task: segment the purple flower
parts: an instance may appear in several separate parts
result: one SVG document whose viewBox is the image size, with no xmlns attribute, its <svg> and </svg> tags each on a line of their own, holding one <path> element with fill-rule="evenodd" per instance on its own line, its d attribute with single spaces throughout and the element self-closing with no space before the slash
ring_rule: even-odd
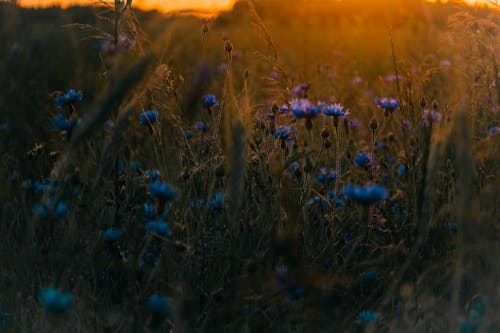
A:
<svg viewBox="0 0 500 333">
<path fill-rule="evenodd" d="M 452 65 L 451 61 L 447 60 L 442 60 L 441 62 L 440 60 L 439 66 L 441 67 L 445 67 L 445 68 L 449 67 L 453 66 Z"/>
<path fill-rule="evenodd" d="M 292 93 L 297 97 L 302 98 L 306 97 L 311 85 L 312 84 L 308 83 L 306 84 L 302 84 L 292 88 Z"/>
<path fill-rule="evenodd" d="M 399 104 L 397 100 L 393 98 L 386 98 L 388 97 L 378 98 L 379 97 L 375 98 L 375 102 L 378 107 L 385 112 L 387 116 L 399 108 Z"/>
<path fill-rule="evenodd" d="M 296 128 L 292 126 L 288 126 L 284 125 L 286 126 L 280 126 L 276 132 L 274 137 L 278 140 L 290 142 L 294 140 L 295 138 Z"/>
<path fill-rule="evenodd" d="M 438 112 L 433 109 L 424 109 L 422 113 L 422 117 L 421 126 L 423 127 L 427 127 L 431 126 L 431 124 L 438 122 L 441 120 L 441 116 Z"/>
<path fill-rule="evenodd" d="M 343 117 L 349 114 L 349 110 L 344 108 L 340 103 L 336 103 L 334 104 L 329 104 L 324 107 L 323 113 L 327 116 L 332 116 L 337 118 L 339 117 Z"/>
<path fill-rule="evenodd" d="M 290 107 L 290 111 L 296 119 L 311 119 L 317 117 L 322 112 L 323 106 L 320 102 L 315 107 L 308 99 L 292 99 Z"/>
<path fill-rule="evenodd" d="M 362 79 L 360 76 L 355 76 L 352 80 L 352 82 L 354 85 L 358 85 L 362 83 L 363 80 Z"/>
<path fill-rule="evenodd" d="M 493 136 L 500 132 L 500 127 L 494 127 L 489 130 L 489 135 L 492 136 Z"/>
</svg>

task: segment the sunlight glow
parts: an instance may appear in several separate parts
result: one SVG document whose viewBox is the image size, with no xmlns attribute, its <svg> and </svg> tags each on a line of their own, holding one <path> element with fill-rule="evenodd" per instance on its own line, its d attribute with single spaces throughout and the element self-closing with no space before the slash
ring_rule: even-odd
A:
<svg viewBox="0 0 500 333">
<path fill-rule="evenodd" d="M 133 0 L 132 3 L 134 7 L 146 10 L 157 10 L 163 12 L 170 12 L 182 10 L 192 10 L 213 13 L 225 10 L 230 10 L 236 1 L 237 0 Z M 21 6 L 28 7 L 36 7 L 34 8 L 53 6 L 60 6 L 65 8 L 72 5 L 88 5 L 99 2 L 98 1 L 86 0 L 18 0 L 18 2 Z M 470 5 L 483 5 L 488 4 L 489 0 L 462 0 Z M 426 0 L 432 2 L 448 2 L 448 0 Z M 339 2 L 344 0 L 335 0 Z"/>
</svg>

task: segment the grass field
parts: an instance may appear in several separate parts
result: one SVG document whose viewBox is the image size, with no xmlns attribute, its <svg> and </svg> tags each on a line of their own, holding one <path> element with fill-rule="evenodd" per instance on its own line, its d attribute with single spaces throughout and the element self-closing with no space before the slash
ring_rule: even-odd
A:
<svg viewBox="0 0 500 333">
<path fill-rule="evenodd" d="M 105 2 L 99 7 L 28 9 L 0 1 L 0 298 L 0 332 L 407 332 L 500 333 L 500 81 L 500 15 L 497 10 L 411 0 L 349 1 L 238 1 L 233 10 L 208 18 L 185 14 L 168 15 Z"/>
</svg>

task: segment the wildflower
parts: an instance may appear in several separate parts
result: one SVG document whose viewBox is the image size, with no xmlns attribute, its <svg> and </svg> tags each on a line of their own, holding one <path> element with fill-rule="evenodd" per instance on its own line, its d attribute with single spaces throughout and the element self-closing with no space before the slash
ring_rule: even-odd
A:
<svg viewBox="0 0 500 333">
<path fill-rule="evenodd" d="M 194 137 L 194 133 L 191 131 L 187 131 L 186 133 L 185 131 L 185 135 L 184 133 L 186 139 L 189 140 L 193 138 Z"/>
<path fill-rule="evenodd" d="M 321 168 L 320 171 L 320 175 L 315 179 L 320 183 L 325 184 L 331 181 L 335 181 L 337 178 L 337 172 L 332 170 L 328 173 L 328 172 L 327 168 Z"/>
<path fill-rule="evenodd" d="M 440 60 L 439 66 L 442 67 L 451 67 L 452 65 L 451 61 L 447 60 L 442 60 L 441 62 Z"/>
<path fill-rule="evenodd" d="M 107 228 L 102 234 L 103 240 L 109 243 L 112 243 L 116 241 L 120 238 L 121 234 L 121 230 L 117 228 L 109 227 L 111 228 Z"/>
<path fill-rule="evenodd" d="M 393 75 L 388 75 L 384 77 L 384 81 L 387 83 L 392 83 L 397 81 L 401 81 L 403 79 L 399 76 Z"/>
<path fill-rule="evenodd" d="M 406 172 L 406 167 L 402 164 L 398 167 L 397 171 L 399 175 L 404 175 Z"/>
<path fill-rule="evenodd" d="M 336 118 L 341 117 L 343 117 L 349 114 L 349 110 L 344 108 L 340 103 L 336 103 L 334 104 L 330 104 L 326 105 L 323 111 L 323 113 L 327 116 L 332 116 Z"/>
<path fill-rule="evenodd" d="M 67 204 L 61 202 L 56 206 L 55 213 L 56 217 L 59 219 L 65 219 L 68 214 L 69 209 L 68 208 Z"/>
<path fill-rule="evenodd" d="M 362 152 L 355 157 L 354 161 L 357 166 L 361 168 L 365 168 L 369 166 L 372 162 L 373 158 L 372 159 L 372 154 L 368 152 Z"/>
<path fill-rule="evenodd" d="M 385 97 L 381 98 L 381 99 L 377 97 L 375 100 L 376 105 L 382 110 L 383 110 L 386 116 L 389 116 L 393 112 L 399 108 L 399 104 L 397 100 L 393 98 L 389 98 Z"/>
<path fill-rule="evenodd" d="M 290 107 L 290 111 L 296 119 L 307 119 L 309 120 L 318 116 L 322 112 L 323 106 L 320 102 L 315 107 L 308 99 L 292 99 Z"/>
<path fill-rule="evenodd" d="M 159 120 L 160 115 L 158 111 L 150 110 L 143 112 L 140 115 L 140 123 L 143 125 L 151 125 L 155 123 Z"/>
<path fill-rule="evenodd" d="M 148 303 L 148 308 L 153 315 L 161 317 L 165 317 L 169 315 L 170 311 L 170 306 L 168 300 L 165 296 L 161 296 L 156 294 L 154 294 L 149 298 Z"/>
<path fill-rule="evenodd" d="M 368 184 L 363 186 L 359 186 L 350 184 L 344 189 L 343 193 L 352 201 L 361 205 L 368 206 L 383 200 L 387 197 L 387 190 L 383 187 L 379 185 L 375 184 Z"/>
<path fill-rule="evenodd" d="M 421 127 L 428 127 L 432 125 L 432 124 L 440 121 L 441 120 L 441 116 L 439 112 L 438 112 L 433 109 L 424 109 L 422 115 Z"/>
<path fill-rule="evenodd" d="M 204 122 L 196 122 L 195 124 L 195 128 L 202 133 L 206 133 L 208 130 L 208 125 Z"/>
<path fill-rule="evenodd" d="M 349 121 L 348 126 L 351 128 L 356 128 L 360 126 L 360 121 L 356 118 L 351 121 Z M 344 118 L 344 120 L 345 122 L 347 118 Z"/>
<path fill-rule="evenodd" d="M 131 171 L 135 171 L 139 169 L 141 165 L 140 164 L 139 162 L 131 162 L 129 166 L 129 168 Z"/>
<path fill-rule="evenodd" d="M 155 182 L 159 179 L 160 175 L 161 175 L 159 170 L 151 170 L 146 172 L 147 175 L 146 176 L 149 182 Z"/>
<path fill-rule="evenodd" d="M 290 142 L 294 140 L 296 131 L 296 128 L 292 126 L 280 126 L 276 132 L 274 136 L 274 138 L 279 140 L 284 141 Z"/>
<path fill-rule="evenodd" d="M 160 200 L 166 201 L 170 201 L 174 200 L 178 197 L 178 193 L 177 189 L 172 186 L 168 184 L 155 181 L 155 182 L 149 184 L 149 191 L 151 196 Z"/>
<path fill-rule="evenodd" d="M 494 127 L 489 130 L 489 135 L 492 136 L 493 136 L 500 132 L 500 127 Z"/>
<path fill-rule="evenodd" d="M 218 66 L 218 71 L 222 73 L 223 73 L 227 72 L 228 68 L 229 67 L 227 63 L 223 63 Z"/>
<path fill-rule="evenodd" d="M 382 319 L 380 315 L 370 310 L 363 310 L 358 314 L 357 318 L 357 322 L 360 324 L 365 325 L 378 322 Z"/>
<path fill-rule="evenodd" d="M 143 209 L 145 217 L 148 220 L 152 220 L 156 219 L 157 216 L 154 205 L 149 203 L 145 203 L 147 204 L 144 204 Z"/>
<path fill-rule="evenodd" d="M 66 120 L 60 112 L 58 115 L 53 118 L 53 125 L 56 131 L 70 133 L 72 130 L 74 125 L 74 121 L 67 119 Z"/>
<path fill-rule="evenodd" d="M 40 294 L 40 298 L 43 306 L 47 311 L 55 313 L 61 313 L 65 312 L 71 308 L 73 302 L 73 298 L 71 294 L 67 293 L 62 293 L 58 291 L 54 288 L 49 288 L 47 289 L 43 289 Z"/>
<path fill-rule="evenodd" d="M 297 97 L 301 98 L 305 98 L 311 86 L 310 82 L 306 84 L 302 84 L 292 88 L 292 93 Z"/>
<path fill-rule="evenodd" d="M 106 129 L 110 129 L 113 128 L 114 124 L 112 120 L 108 119 L 104 124 L 104 128 Z"/>
<path fill-rule="evenodd" d="M 212 107 L 216 107 L 220 104 L 216 101 L 216 97 L 213 95 L 204 95 L 202 98 L 202 106 L 209 111 Z"/>
<path fill-rule="evenodd" d="M 404 120 L 403 119 L 402 124 L 403 129 L 409 132 L 413 132 L 411 131 L 413 130 L 411 124 L 408 120 Z"/>
<path fill-rule="evenodd" d="M 352 82 L 354 85 L 358 85 L 362 83 L 363 80 L 362 79 L 360 76 L 355 76 L 352 80 Z"/>
<path fill-rule="evenodd" d="M 211 200 L 209 204 L 208 203 L 208 208 L 218 213 L 222 211 L 223 207 L 224 200 L 223 199 L 223 193 L 219 192 L 220 193 L 217 193 L 215 198 Z"/>
<path fill-rule="evenodd" d="M 124 34 L 119 34 L 118 38 L 116 42 L 110 35 L 105 36 L 98 46 L 91 48 L 96 52 L 101 52 L 105 54 L 113 54 L 121 50 L 127 51 L 131 49 L 135 46 L 135 41 L 130 39 L 129 37 Z"/>
<path fill-rule="evenodd" d="M 56 98 L 56 107 L 60 109 L 70 105 L 74 105 L 79 102 L 83 99 L 83 95 L 82 91 L 76 91 L 72 89 L 69 89 L 66 94 L 62 95 L 58 95 Z"/>
<path fill-rule="evenodd" d="M 298 285 L 296 281 L 290 277 L 288 269 L 285 265 L 281 265 L 276 268 L 276 273 L 273 277 L 273 286 L 274 290 L 279 292 L 283 291 L 286 293 L 287 297 L 290 301 L 294 301 L 300 298 L 304 295 L 304 289 Z"/>
<path fill-rule="evenodd" d="M 33 214 L 37 216 L 41 219 L 44 219 L 48 217 L 49 213 L 49 212 L 46 206 L 40 203 L 36 203 L 33 207 L 32 212 L 33 210 Z"/>
<path fill-rule="evenodd" d="M 162 221 L 157 221 L 159 222 L 153 221 L 151 221 L 146 224 L 146 229 L 150 232 L 155 233 L 159 236 L 166 237 L 164 236 L 168 236 L 171 234 L 169 225 L 166 223 Z"/>
</svg>

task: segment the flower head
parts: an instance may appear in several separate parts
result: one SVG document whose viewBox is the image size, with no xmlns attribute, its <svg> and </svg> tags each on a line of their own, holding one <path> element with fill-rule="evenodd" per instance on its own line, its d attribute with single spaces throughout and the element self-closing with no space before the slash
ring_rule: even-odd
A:
<svg viewBox="0 0 500 333">
<path fill-rule="evenodd" d="M 60 109 L 65 107 L 69 105 L 73 105 L 79 102 L 83 99 L 83 95 L 82 91 L 76 91 L 72 89 L 69 89 L 66 94 L 62 95 L 58 95 L 56 98 L 56 107 Z"/>
<path fill-rule="evenodd" d="M 308 99 L 294 99 L 291 101 L 290 110 L 291 114 L 297 119 L 311 119 L 316 117 L 321 114 L 323 107 L 322 103 L 318 103 L 315 107 Z"/>
<path fill-rule="evenodd" d="M 111 227 L 109 228 L 107 228 L 102 234 L 102 238 L 103 238 L 105 242 L 112 243 L 116 241 L 120 238 L 121 234 L 122 233 L 120 229 Z"/>
<path fill-rule="evenodd" d="M 169 225 L 166 223 L 162 221 L 151 221 L 146 224 L 146 229 L 150 232 L 155 233 L 159 236 L 166 237 L 164 236 L 168 236 L 171 234 Z"/>
<path fill-rule="evenodd" d="M 500 132 L 500 127 L 494 127 L 489 130 L 489 135 L 492 136 L 493 136 Z"/>
<path fill-rule="evenodd" d="M 284 125 L 286 126 L 280 126 L 276 132 L 274 136 L 275 138 L 276 139 L 289 142 L 294 140 L 296 131 L 296 128 L 292 126 L 288 126 Z"/>
<path fill-rule="evenodd" d="M 154 110 L 147 110 L 149 111 L 142 112 L 140 115 L 140 123 L 143 125 L 151 125 L 155 123 L 159 120 L 160 116 L 159 112 Z"/>
<path fill-rule="evenodd" d="M 68 214 L 69 210 L 67 204 L 63 203 L 64 202 L 59 202 L 56 207 L 55 210 L 55 214 L 58 220 L 59 219 L 65 219 Z"/>
<path fill-rule="evenodd" d="M 383 200 L 387 197 L 387 190 L 383 187 L 379 185 L 375 184 L 368 184 L 363 186 L 359 186 L 350 184 L 344 189 L 343 194 L 345 195 L 352 201 L 361 205 L 368 206 Z"/>
<path fill-rule="evenodd" d="M 53 118 L 53 125 L 55 130 L 59 132 L 63 132 L 70 133 L 72 130 L 74 125 L 74 121 L 73 120 L 65 119 L 61 113 L 58 114 L 58 115 Z"/>
<path fill-rule="evenodd" d="M 428 127 L 432 124 L 440 121 L 441 120 L 441 116 L 439 112 L 438 112 L 433 109 L 424 109 L 422 113 L 422 117 L 421 126 L 424 127 Z"/>
<path fill-rule="evenodd" d="M 332 116 L 337 118 L 339 117 L 343 117 L 349 114 L 349 110 L 344 108 L 340 103 L 336 103 L 334 104 L 330 104 L 325 106 L 323 113 L 327 116 Z"/>
<path fill-rule="evenodd" d="M 206 133 L 208 130 L 208 125 L 204 122 L 197 122 L 195 123 L 195 127 L 199 132 L 203 133 Z"/>
<path fill-rule="evenodd" d="M 386 116 L 387 116 L 399 108 L 399 104 L 397 100 L 393 98 L 386 98 L 388 97 L 378 98 L 378 96 L 375 100 L 375 104 L 382 110 L 384 111 Z"/>
<path fill-rule="evenodd" d="M 170 306 L 168 300 L 165 296 L 161 296 L 156 294 L 154 294 L 149 298 L 147 306 L 148 305 L 149 310 L 153 315 L 161 317 L 165 317 L 169 315 L 170 311 Z"/>
<path fill-rule="evenodd" d="M 372 162 L 373 158 L 372 159 L 372 154 L 368 152 L 362 152 L 355 157 L 354 161 L 357 166 L 361 168 L 365 168 L 369 166 Z"/>
<path fill-rule="evenodd" d="M 73 298 L 71 294 L 67 293 L 62 293 L 54 288 L 43 289 L 40 293 L 40 298 L 42 305 L 47 311 L 57 313 L 61 313 L 65 312 L 71 308 L 73 302 Z"/>
<path fill-rule="evenodd" d="M 149 184 L 149 192 L 152 197 L 161 200 L 167 201 L 171 201 L 175 200 L 178 196 L 178 190 L 172 186 L 168 184 L 159 182 L 159 180 Z"/>
<path fill-rule="evenodd" d="M 203 108 L 208 109 L 213 108 L 211 107 L 216 107 L 220 104 L 216 101 L 216 97 L 213 95 L 204 95 L 202 98 L 202 104 Z"/>
</svg>

